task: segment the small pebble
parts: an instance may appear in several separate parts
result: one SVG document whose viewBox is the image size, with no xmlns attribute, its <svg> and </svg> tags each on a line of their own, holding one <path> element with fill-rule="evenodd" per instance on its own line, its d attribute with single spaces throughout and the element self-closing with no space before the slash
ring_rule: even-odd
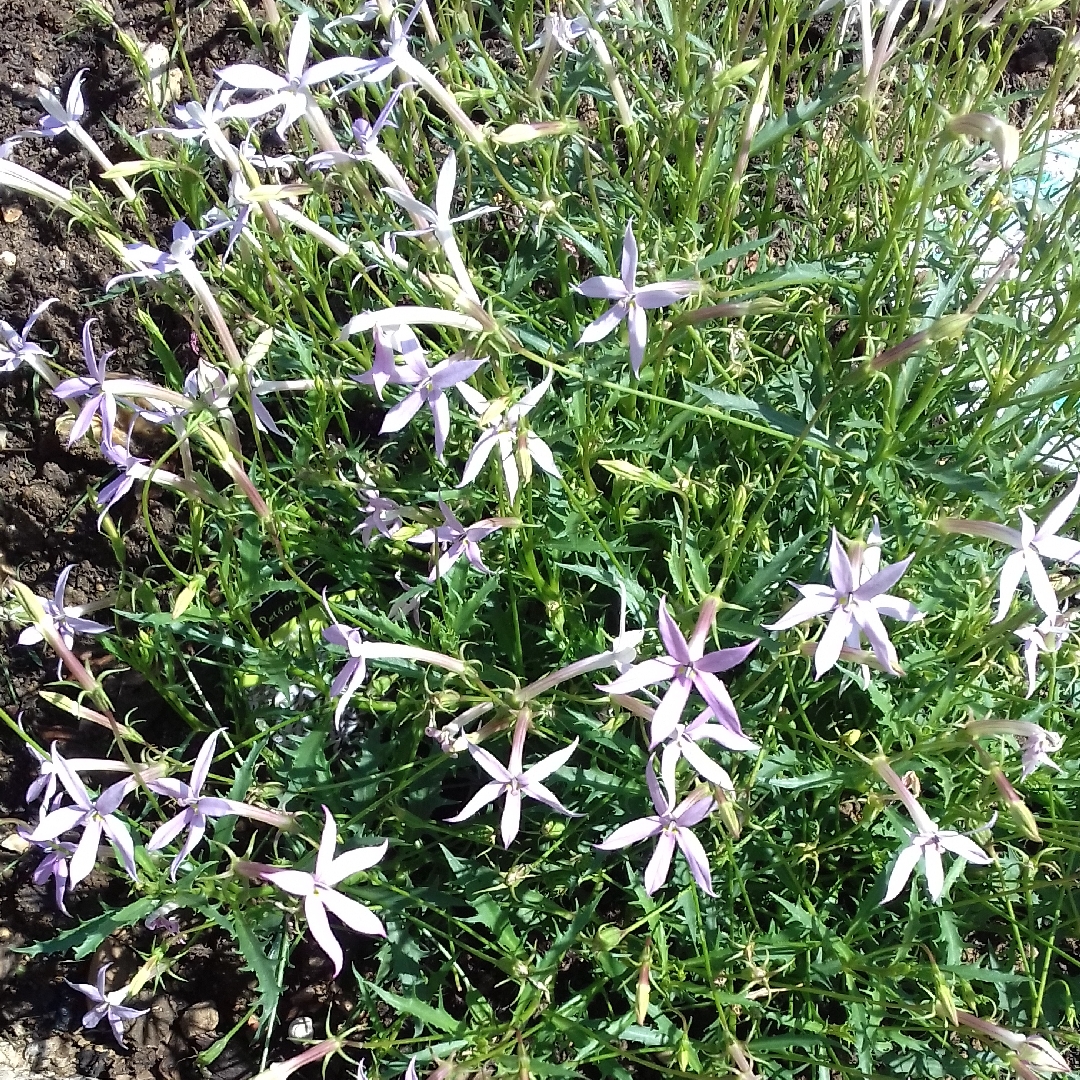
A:
<svg viewBox="0 0 1080 1080">
<path fill-rule="evenodd" d="M 20 855 L 29 850 L 32 845 L 17 833 L 13 832 L 0 841 L 0 848 L 13 854 Z M 6 428 L 0 434 L 0 449 L 5 449 L 7 440 L 7 432 Z"/>
<path fill-rule="evenodd" d="M 288 1029 L 288 1039 L 295 1041 L 305 1041 L 312 1037 L 314 1030 L 314 1026 L 312 1018 L 305 1016 L 300 1016 L 290 1022 Z"/>
<path fill-rule="evenodd" d="M 191 1006 L 182 1013 L 179 1025 L 181 1033 L 186 1037 L 190 1039 L 199 1035 L 213 1032 L 217 1029 L 219 1021 L 218 1011 L 212 1002 L 199 1002 Z"/>
<path fill-rule="evenodd" d="M 0 252 L 0 263 L 10 268 L 14 267 L 17 262 L 17 258 L 14 252 L 7 250 Z"/>
<path fill-rule="evenodd" d="M 19 221 L 23 215 L 23 211 L 17 206 L 5 206 L 2 211 L 2 217 L 5 224 L 13 224 Z"/>
</svg>

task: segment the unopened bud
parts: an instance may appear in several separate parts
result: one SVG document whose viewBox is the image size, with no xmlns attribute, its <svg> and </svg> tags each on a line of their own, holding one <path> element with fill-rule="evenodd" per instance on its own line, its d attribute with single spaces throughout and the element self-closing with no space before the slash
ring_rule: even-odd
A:
<svg viewBox="0 0 1080 1080">
<path fill-rule="evenodd" d="M 729 796 L 720 785 L 713 785 L 712 790 L 716 805 L 716 809 L 724 826 L 734 839 L 738 840 L 741 834 L 741 823 L 738 816 L 735 802 Z"/>
<path fill-rule="evenodd" d="M 500 145 L 516 145 L 530 142 L 543 138 L 549 138 L 573 133 L 579 128 L 577 121 L 569 119 L 554 121 L 512 124 L 492 136 L 492 141 Z"/>
<path fill-rule="evenodd" d="M 989 766 L 990 775 L 998 789 L 1006 809 L 1016 826 L 1027 838 L 1037 842 L 1041 839 L 1036 822 L 1029 808 L 998 765 L 996 763 Z"/>
<path fill-rule="evenodd" d="M 759 297 L 744 301 L 734 301 L 701 307 L 690 311 L 681 312 L 671 320 L 673 325 L 691 325 L 714 319 L 736 319 L 755 315 L 770 314 L 784 310 L 784 303 L 771 297 Z"/>
<path fill-rule="evenodd" d="M 983 112 L 972 112 L 952 117 L 946 126 L 947 133 L 954 137 L 964 137 L 981 140 L 990 143 L 994 150 L 1003 171 L 1008 171 L 1019 157 L 1020 141 L 1019 131 L 1012 125 L 989 113 Z"/>
<path fill-rule="evenodd" d="M 1036 1035 L 1029 1035 L 1017 1051 L 1017 1057 L 1037 1072 L 1048 1073 L 1069 1072 L 1069 1066 L 1062 1055 L 1043 1037 Z"/>
<path fill-rule="evenodd" d="M 643 1025 L 647 1017 L 650 998 L 651 982 L 651 939 L 647 939 L 643 953 L 635 991 L 635 1016 L 638 1025 Z"/>
</svg>

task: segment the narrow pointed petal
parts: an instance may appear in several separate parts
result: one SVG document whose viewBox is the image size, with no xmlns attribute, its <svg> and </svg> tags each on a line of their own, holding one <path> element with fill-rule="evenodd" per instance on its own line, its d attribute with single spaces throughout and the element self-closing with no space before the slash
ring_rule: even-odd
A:
<svg viewBox="0 0 1080 1080">
<path fill-rule="evenodd" d="M 855 613 L 855 620 L 870 642 L 875 656 L 886 672 L 891 675 L 899 675 L 897 654 L 884 625 L 875 609 L 869 605 L 864 604 L 859 606 Z"/>
<path fill-rule="evenodd" d="M 694 742 L 688 740 L 681 743 L 682 755 L 690 766 L 703 778 L 711 783 L 725 787 L 730 784 L 730 778 L 725 770 L 715 762 Z"/>
<path fill-rule="evenodd" d="M 439 219 L 444 222 L 449 221 L 456 179 L 456 153 L 451 150 L 444 161 L 440 169 L 436 190 L 434 208 Z"/>
<path fill-rule="evenodd" d="M 888 565 L 875 574 L 855 590 L 854 595 L 857 599 L 867 600 L 881 593 L 885 593 L 896 584 L 906 571 L 914 558 L 914 552 L 906 558 L 897 563 Z"/>
<path fill-rule="evenodd" d="M 359 873 L 366 871 L 380 862 L 388 851 L 388 842 L 384 840 L 382 844 L 366 846 L 346 852 L 336 858 L 329 870 L 321 879 L 329 885 L 333 885 Z"/>
<path fill-rule="evenodd" d="M 635 293 L 636 304 L 643 309 L 654 309 L 667 306 L 677 302 L 700 291 L 701 285 L 697 280 L 671 280 L 647 285 L 637 289 Z"/>
<path fill-rule="evenodd" d="M 645 893 L 650 896 L 663 886 L 667 879 L 675 846 L 675 839 L 670 831 L 664 830 L 660 834 L 653 852 L 645 871 L 644 880 Z"/>
<path fill-rule="evenodd" d="M 569 759 L 577 748 L 579 741 L 576 737 L 572 743 L 545 758 L 525 771 L 523 777 L 526 787 L 529 783 L 542 781 L 560 769 Z"/>
<path fill-rule="evenodd" d="M 335 890 L 324 889 L 318 894 L 326 909 L 333 913 L 346 925 L 356 932 L 372 937 L 386 937 L 386 931 L 382 922 L 369 908 L 355 900 Z"/>
<path fill-rule="evenodd" d="M 629 349 L 632 372 L 636 378 L 639 374 L 643 363 L 647 341 L 647 317 L 643 308 L 634 303 L 629 306 L 628 315 L 628 327 Z"/>
<path fill-rule="evenodd" d="M 186 809 L 185 811 L 162 824 L 155 831 L 146 845 L 148 851 L 156 851 L 166 846 L 181 832 L 188 826 L 191 812 Z"/>
<path fill-rule="evenodd" d="M 391 408 L 386 415 L 380 430 L 381 434 L 393 433 L 401 430 L 414 418 L 424 404 L 423 395 L 418 391 L 412 391 L 403 400 Z"/>
<path fill-rule="evenodd" d="M 606 338 L 611 332 L 615 330 L 624 317 L 626 317 L 628 308 L 624 303 L 616 303 L 586 327 L 582 332 L 577 342 L 578 345 L 595 342 Z"/>
<path fill-rule="evenodd" d="M 815 677 L 819 679 L 835 666 L 846 638 L 853 624 L 852 618 L 848 611 L 842 608 L 836 608 L 818 645 L 815 654 Z"/>
<path fill-rule="evenodd" d="M 598 299 L 607 299 L 615 301 L 621 301 L 627 299 L 628 293 L 622 282 L 617 278 L 602 275 L 589 278 L 574 287 L 574 291 L 589 298 Z"/>
<path fill-rule="evenodd" d="M 204 742 L 193 766 L 190 781 L 191 797 L 198 797 L 207 778 L 213 758 L 217 740 L 220 734 L 220 729 L 211 733 Z"/>
<path fill-rule="evenodd" d="M 662 700 L 654 712 L 650 733 L 650 749 L 654 748 L 671 735 L 682 716 L 691 688 L 691 680 L 685 677 L 678 677 L 672 681 Z"/>
<path fill-rule="evenodd" d="M 494 779 L 500 783 L 508 785 L 514 778 L 513 774 L 489 752 L 471 742 L 467 748 L 475 761 Z"/>
<path fill-rule="evenodd" d="M 443 461 L 445 444 L 449 433 L 451 420 L 448 401 L 444 393 L 440 392 L 429 402 L 433 419 L 434 435 L 434 447 L 438 460 Z"/>
<path fill-rule="evenodd" d="M 1056 594 L 1050 582 L 1049 577 L 1037 553 L 1029 548 L 1023 552 L 1025 566 L 1034 598 L 1039 606 L 1046 615 L 1053 617 L 1058 614 L 1058 604 Z"/>
<path fill-rule="evenodd" d="M 620 276 L 625 289 L 629 292 L 634 292 L 638 264 L 639 254 L 637 242 L 632 230 L 632 218 L 627 224 L 624 234 L 621 257 Z"/>
<path fill-rule="evenodd" d="M 356 75 L 361 71 L 367 62 L 362 59 L 353 57 L 334 57 L 314 64 L 306 70 L 303 81 L 304 87 L 310 87 L 346 75 Z"/>
<path fill-rule="evenodd" d="M 287 56 L 287 70 L 290 78 L 299 80 L 303 75 L 311 43 L 311 30 L 309 17 L 305 12 L 301 12 L 296 21 L 291 36 Z"/>
<path fill-rule="evenodd" d="M 343 950 L 332 932 L 322 898 L 310 895 L 305 898 L 304 906 L 309 928 L 315 940 L 334 965 L 333 978 L 337 977 L 343 965 Z"/>
<path fill-rule="evenodd" d="M 651 816 L 643 818 L 636 819 L 616 829 L 601 843 L 594 845 L 599 850 L 611 851 L 635 844 L 659 833 L 662 827 L 659 818 Z"/>
<path fill-rule="evenodd" d="M 1003 620 L 1007 615 L 1017 588 L 1026 567 L 1023 550 L 1012 553 L 1006 560 L 1001 569 L 999 583 L 999 597 L 997 614 L 991 623 L 997 623 Z"/>
<path fill-rule="evenodd" d="M 919 621 L 925 616 L 910 602 L 886 593 L 876 596 L 870 601 L 879 614 L 902 621 L 908 622 Z"/>
<path fill-rule="evenodd" d="M 912 873 L 922 857 L 923 847 L 910 843 L 899 852 L 888 880 L 887 889 L 881 903 L 886 904 L 895 898 L 906 886 Z"/>
<path fill-rule="evenodd" d="M 555 461 L 551 450 L 547 443 L 533 432 L 529 432 L 526 437 L 526 449 L 538 467 L 543 471 L 553 477 L 560 478 L 561 473 Z"/>
<path fill-rule="evenodd" d="M 739 728 L 739 720 L 734 704 L 724 683 L 720 679 L 708 672 L 695 670 L 691 676 L 692 681 L 708 705 L 711 711 L 721 723 L 726 724 L 734 730 Z"/>
<path fill-rule="evenodd" d="M 649 686 L 672 678 L 676 666 L 669 661 L 655 658 L 635 664 L 621 676 L 612 682 L 597 688 L 608 694 L 629 694 Z"/>
<path fill-rule="evenodd" d="M 93 819 L 88 819 L 85 824 L 83 833 L 69 864 L 69 879 L 72 888 L 90 874 L 96 862 L 101 833 L 101 824 Z"/>
<path fill-rule="evenodd" d="M 833 528 L 831 534 L 829 557 L 830 572 L 836 592 L 843 597 L 854 591 L 855 585 L 850 560 L 842 544 L 837 530 Z"/>
<path fill-rule="evenodd" d="M 658 625 L 661 638 L 670 658 L 678 664 L 688 664 L 692 659 L 689 646 L 677 624 L 668 611 L 666 604 L 666 597 L 662 597 L 659 606 Z"/>
<path fill-rule="evenodd" d="M 492 431 L 486 431 L 478 438 L 467 460 L 459 487 L 463 487 L 475 481 L 491 453 L 500 439 L 500 434 Z"/>
<path fill-rule="evenodd" d="M 798 601 L 778 619 L 770 624 L 764 624 L 764 629 L 775 632 L 789 629 L 801 623 L 826 614 L 836 607 L 837 601 L 835 592 L 831 589 L 827 592 L 804 597 Z"/>
<path fill-rule="evenodd" d="M 675 834 L 677 843 L 687 861 L 693 877 L 699 888 L 709 896 L 715 896 L 712 885 L 710 868 L 707 855 L 699 839 L 688 828 L 679 828 Z"/>
<path fill-rule="evenodd" d="M 507 789 L 505 798 L 500 827 L 503 846 L 508 849 L 517 835 L 520 827 L 522 797 L 520 791 L 512 789 Z"/>
<path fill-rule="evenodd" d="M 718 650 L 703 657 L 694 663 L 695 670 L 713 673 L 717 673 L 729 670 L 739 665 L 752 653 L 759 643 L 759 639 L 755 639 L 743 646 Z"/>
<path fill-rule="evenodd" d="M 334 818 L 327 807 L 323 804 L 324 822 L 314 868 L 314 876 L 319 880 L 329 883 L 327 875 L 331 873 L 336 845 L 336 823 Z"/>
<path fill-rule="evenodd" d="M 308 873 L 290 869 L 263 871 L 262 877 L 278 888 L 293 895 L 302 896 L 311 896 L 315 887 L 313 876 Z"/>
<path fill-rule="evenodd" d="M 217 72 L 219 79 L 229 85 L 240 89 L 274 91 L 280 91 L 288 85 L 287 80 L 281 76 L 253 64 L 235 64 L 227 67 Z"/>
<path fill-rule="evenodd" d="M 1035 538 L 1037 540 L 1057 534 L 1066 523 L 1073 513 L 1080 498 L 1080 476 L 1078 476 L 1073 488 L 1051 508 L 1036 531 Z"/>
<path fill-rule="evenodd" d="M 930 896 L 936 903 L 940 900 L 944 887 L 944 873 L 941 855 L 937 848 L 928 844 L 923 848 L 924 860 L 924 868 L 927 888 Z"/>
<path fill-rule="evenodd" d="M 992 861 L 991 857 L 972 839 L 959 833 L 948 830 L 939 833 L 939 841 L 942 846 L 970 863 L 981 865 L 989 865 Z"/>
<path fill-rule="evenodd" d="M 433 210 L 415 198 L 401 191 L 391 188 L 385 188 L 384 192 L 391 200 L 404 209 L 411 215 L 415 215 L 427 221 L 434 221 L 435 217 Z"/>
<path fill-rule="evenodd" d="M 32 842 L 37 842 L 55 839 L 62 834 L 79 826 L 86 814 L 85 810 L 75 807 L 68 806 L 59 808 L 46 815 L 27 837 Z"/>
<path fill-rule="evenodd" d="M 533 781 L 528 786 L 523 788 L 523 793 L 533 799 L 563 815 L 571 817 L 578 817 L 583 816 L 568 810 L 545 785 L 537 781 Z"/>
<path fill-rule="evenodd" d="M 108 816 L 102 819 L 102 826 L 129 877 L 136 882 L 138 877 L 134 859 L 134 845 L 126 825 L 114 817 Z"/>
<path fill-rule="evenodd" d="M 482 808 L 498 799 L 506 788 L 506 784 L 491 782 L 481 788 L 458 814 L 443 820 L 449 823 L 458 823 L 467 819 L 475 814 Z"/>
<path fill-rule="evenodd" d="M 1080 542 L 1059 536 L 1048 536 L 1034 541 L 1032 546 L 1041 556 L 1055 561 L 1075 564 L 1080 563 Z"/>
</svg>

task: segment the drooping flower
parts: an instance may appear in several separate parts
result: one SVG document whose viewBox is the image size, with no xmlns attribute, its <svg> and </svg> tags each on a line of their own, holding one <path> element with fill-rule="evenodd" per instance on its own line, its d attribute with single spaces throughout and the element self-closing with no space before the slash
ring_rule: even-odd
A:
<svg viewBox="0 0 1080 1080">
<path fill-rule="evenodd" d="M 1071 623 L 1069 618 L 1063 610 L 1056 615 L 1047 615 L 1038 626 L 1030 625 L 1021 626 L 1015 631 L 1015 635 L 1024 641 L 1023 654 L 1028 676 L 1028 688 L 1025 697 L 1030 697 L 1035 690 L 1037 662 L 1040 653 L 1056 653 L 1070 633 Z"/>
<path fill-rule="evenodd" d="M 1020 581 L 1026 573 L 1035 600 L 1046 616 L 1055 616 L 1058 612 L 1057 597 L 1041 559 L 1080 564 L 1080 542 L 1057 535 L 1075 509 L 1080 496 L 1080 475 L 1070 492 L 1051 508 L 1038 526 L 1020 509 L 1021 530 L 1017 530 L 990 521 L 948 518 L 938 521 L 941 531 L 997 540 L 1017 549 L 1005 559 L 1000 575 L 998 609 L 993 624 L 1002 621 L 1006 616 Z"/>
<path fill-rule="evenodd" d="M 495 517 L 482 519 L 467 527 L 463 526 L 450 507 L 440 500 L 439 505 L 444 517 L 444 524 L 433 529 L 428 529 L 410 538 L 409 542 L 421 545 L 438 544 L 443 550 L 427 579 L 432 582 L 438 577 L 445 577 L 456 562 L 464 555 L 473 568 L 485 574 L 490 573 L 483 561 L 479 546 L 480 541 L 499 529 L 519 524 L 518 518 Z"/>
<path fill-rule="evenodd" d="M 119 1045 L 124 1046 L 123 1035 L 123 1023 L 148 1013 L 149 1009 L 135 1009 L 121 1005 L 129 993 L 129 987 L 125 986 L 109 992 L 105 991 L 106 979 L 110 964 L 103 964 L 97 971 L 96 984 L 73 983 L 65 979 L 66 984 L 83 994 L 92 1007 L 84 1014 L 81 1023 L 83 1028 L 90 1029 L 97 1027 L 103 1019 L 107 1020 L 112 1031 Z"/>
<path fill-rule="evenodd" d="M 66 585 L 75 564 L 70 564 L 59 574 L 52 598 L 39 598 L 44 615 L 55 632 L 69 649 L 73 646 L 74 634 L 98 634 L 110 632 L 113 628 L 84 617 L 81 608 L 65 606 Z M 21 631 L 17 644 L 28 646 L 37 644 L 46 639 L 41 627 L 30 625 Z M 62 665 L 62 660 L 58 666 L 58 678 Z"/>
<path fill-rule="evenodd" d="M 395 358 L 395 353 L 408 357 L 416 355 L 423 361 L 423 348 L 410 326 L 377 326 L 373 328 L 374 354 L 371 369 L 357 376 L 351 376 L 357 383 L 372 385 L 379 399 L 383 400 L 383 392 L 386 385 L 402 385 L 403 372 Z"/>
<path fill-rule="evenodd" d="M 652 895 L 666 882 L 676 845 L 684 855 L 695 882 L 701 890 L 710 896 L 714 895 L 708 858 L 703 846 L 691 830 L 713 811 L 717 804 L 705 788 L 697 788 L 675 806 L 673 791 L 663 792 L 650 759 L 646 765 L 646 781 L 656 814 L 634 820 L 621 826 L 602 842 L 594 846 L 599 850 L 610 851 L 625 847 L 656 835 L 657 842 L 644 874 L 644 887 L 647 895 Z"/>
<path fill-rule="evenodd" d="M 636 277 L 638 266 L 638 246 L 632 231 L 632 222 L 628 222 L 623 241 L 620 278 L 603 275 L 591 277 L 574 287 L 574 291 L 589 298 L 614 300 L 611 307 L 586 327 L 578 339 L 577 345 L 599 341 L 606 337 L 626 318 L 628 324 L 631 364 L 635 377 L 639 374 L 643 361 L 647 338 L 646 310 L 660 308 L 677 302 L 700 290 L 700 284 L 693 280 L 672 280 L 636 287 Z"/>
<path fill-rule="evenodd" d="M 1059 772 L 1064 771 L 1049 755 L 1060 750 L 1063 744 L 1062 736 L 1030 721 L 991 718 L 972 720 L 964 725 L 964 730 L 976 737 L 1003 735 L 1010 735 L 1016 737 L 1022 752 L 1022 779 L 1026 779 L 1041 765 Z"/>
<path fill-rule="evenodd" d="M 774 623 L 765 625 L 765 629 L 779 631 L 832 612 L 828 625 L 815 653 L 815 677 L 820 678 L 835 665 L 843 648 L 859 649 L 863 633 L 869 641 L 875 656 L 885 671 L 895 676 L 900 673 L 895 649 L 881 620 L 882 615 L 910 622 L 924 617 L 911 603 L 891 595 L 887 591 L 906 571 L 915 555 L 876 571 L 863 580 L 861 560 L 874 549 L 865 545 L 853 545 L 851 553 L 845 549 L 834 527 L 829 552 L 829 564 L 833 585 L 794 585 L 804 597 Z"/>
<path fill-rule="evenodd" d="M 334 978 L 340 973 L 343 963 L 342 947 L 330 928 L 327 912 L 331 912 L 351 929 L 369 936 L 386 937 L 385 926 L 369 908 L 339 891 L 334 887 L 347 878 L 369 869 L 382 860 L 388 848 L 388 842 L 355 849 L 336 857 L 336 824 L 328 808 L 323 805 L 324 825 L 313 873 L 284 868 L 272 868 L 262 871 L 262 878 L 284 891 L 304 898 L 304 908 L 309 927 L 317 943 L 334 964 Z"/>
<path fill-rule="evenodd" d="M 134 271 L 114 276 L 106 283 L 105 290 L 109 291 L 118 283 L 129 280 L 152 280 L 181 269 L 181 263 L 192 263 L 196 246 L 206 234 L 194 231 L 182 220 L 173 224 L 172 241 L 168 253 L 146 244 L 138 243 L 124 245 L 124 258 L 138 268 Z"/>
<path fill-rule="evenodd" d="M 533 462 L 552 477 L 561 478 L 561 473 L 546 442 L 528 427 L 525 418 L 551 387 L 553 373 L 550 369 L 545 379 L 521 398 L 516 404 L 507 406 L 505 400 L 489 402 L 476 390 L 464 383 L 458 385 L 459 392 L 476 414 L 483 429 L 468 457 L 459 488 L 473 482 L 493 451 L 497 449 L 499 463 L 506 483 L 509 502 L 514 503 L 521 476 L 528 483 Z"/>
<path fill-rule="evenodd" d="M 370 546 L 375 533 L 390 539 L 403 525 L 402 508 L 396 501 L 380 494 L 371 477 L 358 466 L 362 486 L 360 490 L 365 502 L 362 512 L 367 515 L 362 522 L 353 529 L 353 534 L 359 532 L 365 548 Z"/>
<path fill-rule="evenodd" d="M 735 731 L 741 731 L 736 710 L 724 683 L 715 676 L 740 664 L 758 644 L 757 639 L 743 646 L 704 653 L 706 640 L 715 620 L 718 604 L 711 596 L 704 603 L 689 641 L 684 636 L 666 608 L 666 598 L 661 598 L 659 616 L 660 635 L 667 652 L 663 656 L 638 663 L 613 682 L 598 688 L 609 694 L 629 694 L 659 682 L 670 681 L 670 685 L 654 713 L 651 727 L 650 750 L 672 735 L 682 715 L 692 688 L 696 688 L 706 702 L 715 718 Z"/>
<path fill-rule="evenodd" d="M 39 774 L 32 782 L 26 792 L 25 800 L 28 806 L 40 799 L 42 811 L 46 812 L 51 808 L 57 794 L 61 756 L 58 749 L 58 744 L 53 741 L 50 756 L 41 755 L 33 746 L 28 744 L 28 748 L 38 763 Z M 67 767 L 77 773 L 101 771 L 125 773 L 130 773 L 130 767 L 123 761 L 93 758 L 70 758 L 63 760 Z"/>
<path fill-rule="evenodd" d="M 1007 1048 L 1009 1062 L 1022 1080 L 1038 1080 L 1047 1074 L 1066 1073 L 1071 1071 L 1068 1063 L 1046 1038 L 1038 1035 L 1023 1035 L 994 1022 L 983 1019 L 963 1010 L 955 1010 L 955 1017 L 958 1024 L 976 1032 L 981 1036 L 988 1036 Z"/>
<path fill-rule="evenodd" d="M 65 895 L 69 885 L 70 874 L 69 869 L 70 858 L 77 848 L 73 843 L 53 841 L 35 845 L 47 851 L 34 870 L 31 880 L 37 885 L 45 885 L 51 877 L 54 882 L 54 900 L 57 908 L 65 915 L 71 916 L 65 905 Z M 29 831 L 18 830 L 20 836 L 29 841 Z"/>
<path fill-rule="evenodd" d="M 529 717 L 528 710 L 521 710 L 514 728 L 508 765 L 504 766 L 492 754 L 470 741 L 466 744 L 469 754 L 492 779 L 481 788 L 458 814 L 444 820 L 450 823 L 458 823 L 472 816 L 485 806 L 501 797 L 505 797 L 500 828 L 504 848 L 509 848 L 519 830 L 523 796 L 531 798 L 566 816 L 574 817 L 579 816 L 565 807 L 543 782 L 567 762 L 578 746 L 578 739 L 560 750 L 546 757 L 527 769 L 523 768 L 523 748 Z"/>
<path fill-rule="evenodd" d="M 888 903 L 904 889 L 912 873 L 921 861 L 924 866 L 928 893 L 935 903 L 939 902 L 944 888 L 943 851 L 949 851 L 971 864 L 988 865 L 993 861 L 969 836 L 952 830 L 942 829 L 931 819 L 913 794 L 884 757 L 879 755 L 871 763 L 875 771 L 888 783 L 907 810 L 916 828 L 915 833 L 907 830 L 907 841 L 898 854 L 890 874 L 886 891 L 881 903 Z"/>
</svg>

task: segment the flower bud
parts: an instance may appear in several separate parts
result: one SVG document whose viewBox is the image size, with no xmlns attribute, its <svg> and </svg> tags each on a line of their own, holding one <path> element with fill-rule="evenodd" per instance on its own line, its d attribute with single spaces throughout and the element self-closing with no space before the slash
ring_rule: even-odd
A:
<svg viewBox="0 0 1080 1080">
<path fill-rule="evenodd" d="M 1019 830 L 1029 839 L 1039 842 L 1041 838 L 1033 815 L 1022 798 L 1012 785 L 996 762 L 989 767 L 990 774 L 1002 798 L 1006 809 Z"/>
<path fill-rule="evenodd" d="M 993 148 L 1003 171 L 1008 171 L 1019 157 L 1020 139 L 1019 131 L 1012 125 L 989 113 L 983 112 L 975 112 L 953 116 L 945 127 L 948 134 L 954 137 L 966 137 L 989 142 Z"/>
<path fill-rule="evenodd" d="M 1017 1051 L 1018 1058 L 1037 1072 L 1046 1073 L 1069 1072 L 1069 1066 L 1062 1055 L 1043 1037 L 1036 1035 L 1029 1035 Z"/>
<path fill-rule="evenodd" d="M 638 1025 L 643 1025 L 647 1017 L 650 998 L 651 956 L 651 940 L 647 939 L 643 953 L 635 991 L 635 1016 Z"/>
<path fill-rule="evenodd" d="M 512 124 L 492 136 L 492 141 L 500 145 L 518 145 L 544 138 L 555 137 L 575 132 L 579 126 L 576 120 L 564 119 L 555 121 Z"/>
</svg>

